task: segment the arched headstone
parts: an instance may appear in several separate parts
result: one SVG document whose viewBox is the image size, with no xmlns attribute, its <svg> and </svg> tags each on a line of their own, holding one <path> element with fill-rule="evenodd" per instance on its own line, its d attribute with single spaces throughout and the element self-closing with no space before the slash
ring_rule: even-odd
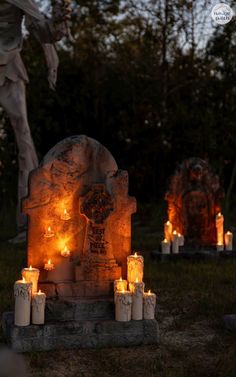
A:
<svg viewBox="0 0 236 377">
<path fill-rule="evenodd" d="M 217 213 L 221 212 L 221 202 L 224 195 L 223 191 L 220 185 L 218 176 L 213 173 L 208 163 L 200 158 L 191 158 L 184 161 L 178 168 L 171 178 L 169 188 L 165 198 L 168 203 L 168 218 L 172 225 L 173 229 L 184 236 L 185 240 L 185 245 L 192 248 L 215 246 L 217 242 L 216 237 L 216 233 L 215 218 Z"/>
<path fill-rule="evenodd" d="M 136 210 L 136 200 L 128 195 L 128 175 L 126 171 L 119 170 L 113 157 L 107 149 L 97 141 L 83 135 L 70 137 L 60 142 L 49 151 L 38 168 L 32 172 L 29 182 L 29 195 L 23 202 L 23 210 L 28 216 L 28 264 L 40 269 L 40 283 L 47 295 L 53 297 L 57 295 L 61 297 L 72 296 L 77 297 L 95 297 L 112 295 L 113 280 L 126 276 L 126 258 L 131 252 L 131 216 Z M 52 270 L 44 269 L 49 260 L 53 266 Z"/>
</svg>

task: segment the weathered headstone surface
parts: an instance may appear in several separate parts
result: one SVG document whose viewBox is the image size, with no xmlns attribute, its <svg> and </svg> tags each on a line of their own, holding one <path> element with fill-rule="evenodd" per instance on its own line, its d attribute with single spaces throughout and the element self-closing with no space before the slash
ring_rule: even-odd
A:
<svg viewBox="0 0 236 377">
<path fill-rule="evenodd" d="M 29 217 L 28 236 L 28 264 L 40 269 L 40 284 L 49 297 L 96 297 L 113 295 L 113 281 L 121 276 L 126 277 L 127 256 L 131 253 L 131 216 L 136 210 L 136 200 L 128 195 L 128 175 L 126 171 L 118 170 L 117 164 L 108 150 L 98 142 L 86 136 L 76 136 L 65 139 L 49 151 L 38 168 L 31 175 L 29 183 L 29 196 L 23 201 L 23 210 Z M 45 270 L 44 265 L 50 260 L 55 267 L 50 271 Z M 63 256 L 62 252 L 65 248 L 70 251 L 70 256 Z"/>
<path fill-rule="evenodd" d="M 216 238 L 215 217 L 217 213 L 221 211 L 221 202 L 224 196 L 223 191 L 220 185 L 218 176 L 213 173 L 207 162 L 199 158 L 191 158 L 183 162 L 172 177 L 170 181 L 169 189 L 166 195 L 166 199 L 168 203 L 168 217 L 173 226 L 176 231 L 184 235 L 186 248 L 190 247 L 195 248 L 212 246 L 216 244 Z"/>
</svg>

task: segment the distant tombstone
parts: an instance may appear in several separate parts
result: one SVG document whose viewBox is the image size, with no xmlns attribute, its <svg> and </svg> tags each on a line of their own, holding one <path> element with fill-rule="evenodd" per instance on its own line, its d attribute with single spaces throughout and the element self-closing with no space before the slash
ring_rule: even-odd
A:
<svg viewBox="0 0 236 377">
<path fill-rule="evenodd" d="M 136 200 L 128 195 L 128 175 L 126 171 L 118 170 L 117 164 L 108 150 L 98 142 L 86 136 L 81 135 L 68 138 L 59 143 L 49 151 L 43 160 L 39 168 L 32 172 L 29 183 L 29 196 L 23 201 L 23 210 L 28 216 L 28 264 L 40 269 L 40 283 L 48 297 L 95 297 L 112 295 L 114 280 L 126 275 L 127 256 L 131 253 L 131 216 L 136 210 Z"/>
<path fill-rule="evenodd" d="M 172 177 L 170 181 L 169 189 L 165 198 L 168 203 L 168 217 L 173 226 L 173 230 L 184 235 L 185 239 L 185 245 L 192 248 L 196 248 L 216 245 L 216 236 L 215 217 L 217 213 L 221 211 L 221 204 L 224 194 L 219 182 L 218 176 L 213 173 L 207 162 L 199 158 L 190 158 L 183 162 Z"/>
</svg>

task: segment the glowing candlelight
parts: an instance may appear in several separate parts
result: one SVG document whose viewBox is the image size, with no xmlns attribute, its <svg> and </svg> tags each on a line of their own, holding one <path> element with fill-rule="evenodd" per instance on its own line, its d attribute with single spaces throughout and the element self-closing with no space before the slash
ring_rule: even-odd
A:
<svg viewBox="0 0 236 377">
<path fill-rule="evenodd" d="M 178 233 L 178 238 L 179 246 L 184 246 L 184 236 L 182 234 Z"/>
<path fill-rule="evenodd" d="M 31 306 L 32 288 L 32 284 L 31 282 L 27 282 L 23 276 L 22 279 L 15 282 L 14 286 L 15 306 L 14 317 L 14 321 L 15 325 L 20 326 L 28 326 L 30 323 Z"/>
<path fill-rule="evenodd" d="M 217 251 L 223 251 L 224 249 L 224 245 L 220 243 L 217 243 L 216 247 Z"/>
<path fill-rule="evenodd" d="M 115 317 L 116 321 L 126 322 L 131 320 L 131 313 L 132 297 L 132 293 L 123 289 L 120 291 L 116 291 L 115 294 Z"/>
<path fill-rule="evenodd" d="M 128 290 L 127 289 L 127 280 L 123 280 L 121 276 L 120 279 L 114 281 L 114 292 L 118 292 L 116 291 L 120 292 Z"/>
<path fill-rule="evenodd" d="M 32 323 L 35 324 L 39 325 L 40 324 L 44 324 L 45 320 L 45 311 L 46 297 L 45 293 L 41 292 L 41 290 L 39 290 L 34 296 L 33 294 L 32 303 Z"/>
<path fill-rule="evenodd" d="M 223 245 L 224 243 L 224 216 L 223 216 L 220 211 L 216 216 L 215 225 L 216 225 L 217 239 L 217 245 Z"/>
<path fill-rule="evenodd" d="M 69 257 L 71 253 L 69 249 L 68 249 L 66 245 L 65 245 L 64 249 L 61 251 L 61 255 L 64 257 Z"/>
<path fill-rule="evenodd" d="M 142 256 L 137 254 L 137 252 L 135 252 L 135 254 L 127 257 L 127 262 L 128 272 L 127 276 L 128 280 L 129 283 L 134 282 L 135 282 L 136 278 L 138 278 L 138 281 L 142 283 L 143 277 L 144 260 Z"/>
<path fill-rule="evenodd" d="M 24 268 L 21 273 L 22 273 L 22 276 L 25 281 L 33 283 L 32 284 L 32 294 L 34 294 L 37 292 L 38 286 L 38 281 L 40 272 L 39 269 L 35 268 L 33 268 L 30 264 L 30 267 L 28 268 Z"/>
<path fill-rule="evenodd" d="M 174 230 L 173 233 L 172 251 L 173 254 L 178 254 L 179 252 L 179 239 L 178 234 L 176 230 Z"/>
<path fill-rule="evenodd" d="M 170 242 L 172 239 L 172 225 L 170 221 L 168 220 L 164 225 L 164 231 L 165 239 Z"/>
<path fill-rule="evenodd" d="M 45 270 L 50 271 L 54 269 L 54 265 L 55 264 L 51 263 L 51 258 L 50 260 L 49 258 L 48 263 L 45 263 L 44 268 Z"/>
<path fill-rule="evenodd" d="M 161 243 L 162 254 L 170 254 L 170 242 L 165 238 Z"/>
<path fill-rule="evenodd" d="M 146 319 L 154 319 L 155 317 L 156 298 L 156 294 L 151 292 L 151 290 L 150 290 L 146 293 L 145 291 L 143 298 L 143 318 Z"/>
<path fill-rule="evenodd" d="M 129 283 L 129 288 L 131 293 L 133 294 L 132 299 L 132 319 L 135 320 L 142 320 L 143 318 L 143 302 L 144 286 L 145 286 L 143 282 L 139 282 L 137 277 L 136 280 L 134 283 Z"/>
<path fill-rule="evenodd" d="M 66 221 L 71 219 L 71 217 L 67 211 L 67 210 L 65 207 L 62 216 L 61 214 L 61 219 Z"/>
<path fill-rule="evenodd" d="M 54 237 L 54 233 L 51 228 L 51 226 L 48 226 L 46 233 L 44 235 L 45 238 L 49 238 Z"/>
<path fill-rule="evenodd" d="M 225 232 L 225 249 L 228 251 L 232 251 L 233 249 L 233 233 L 229 231 L 228 230 L 226 234 Z"/>
</svg>

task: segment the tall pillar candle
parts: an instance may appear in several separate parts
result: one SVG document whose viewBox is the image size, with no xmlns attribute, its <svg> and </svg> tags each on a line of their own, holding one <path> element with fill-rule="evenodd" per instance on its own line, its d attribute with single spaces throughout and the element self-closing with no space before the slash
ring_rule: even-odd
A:
<svg viewBox="0 0 236 377">
<path fill-rule="evenodd" d="M 125 322 L 130 321 L 131 319 L 132 299 L 132 293 L 128 291 L 116 291 L 115 294 L 115 317 L 116 321 Z"/>
<path fill-rule="evenodd" d="M 123 280 L 121 277 L 119 280 L 115 280 L 114 283 L 114 292 L 119 291 L 126 291 L 127 289 L 127 280 Z"/>
<path fill-rule="evenodd" d="M 219 212 L 216 216 L 216 223 L 217 239 L 217 245 L 223 245 L 224 243 L 224 216 L 220 213 Z"/>
<path fill-rule="evenodd" d="M 184 236 L 182 234 L 178 233 L 178 242 L 179 246 L 184 246 Z"/>
<path fill-rule="evenodd" d="M 225 249 L 229 251 L 232 251 L 233 249 L 233 233 L 232 233 L 228 231 L 229 232 L 225 233 Z"/>
<path fill-rule="evenodd" d="M 170 242 L 172 239 L 172 223 L 169 221 L 167 221 L 164 225 L 164 231 L 165 239 Z"/>
<path fill-rule="evenodd" d="M 216 246 L 216 250 L 219 251 L 223 251 L 224 249 L 224 245 L 222 244 L 217 244 Z"/>
<path fill-rule="evenodd" d="M 28 268 L 24 268 L 22 271 L 22 277 L 24 277 L 27 282 L 32 282 L 32 294 L 36 293 L 38 289 L 38 281 L 40 272 L 39 269 L 35 268 L 31 268 L 33 267 L 31 266 Z"/>
<path fill-rule="evenodd" d="M 133 295 L 132 298 L 132 319 L 135 320 L 142 320 L 143 318 L 143 299 L 144 287 L 144 283 L 142 282 L 135 282 L 129 284 L 130 291 L 131 291 Z"/>
<path fill-rule="evenodd" d="M 162 254 L 170 254 L 170 242 L 166 239 L 164 239 L 161 243 Z"/>
<path fill-rule="evenodd" d="M 31 306 L 32 284 L 31 282 L 26 282 L 24 278 L 22 279 L 24 280 L 19 280 L 15 282 L 14 286 L 15 308 L 14 318 L 14 322 L 16 326 L 28 326 L 30 323 Z"/>
<path fill-rule="evenodd" d="M 154 319 L 155 317 L 156 298 L 156 294 L 152 293 L 149 291 L 147 292 L 145 292 L 143 298 L 143 318 L 146 319 Z"/>
<path fill-rule="evenodd" d="M 46 297 L 45 293 L 44 293 L 39 290 L 40 291 L 33 295 L 32 300 L 32 323 L 35 324 L 39 325 L 44 324 L 45 320 L 45 309 Z"/>
<path fill-rule="evenodd" d="M 179 252 L 179 239 L 178 235 L 176 231 L 174 231 L 173 234 L 172 249 L 172 253 L 174 254 L 178 254 Z"/>
<path fill-rule="evenodd" d="M 128 270 L 127 274 L 128 278 L 128 282 L 131 283 L 135 282 L 138 278 L 138 282 L 142 282 L 143 278 L 143 272 L 144 264 L 144 260 L 142 256 L 136 253 L 133 255 L 131 255 L 127 257 L 127 266 Z"/>
</svg>

